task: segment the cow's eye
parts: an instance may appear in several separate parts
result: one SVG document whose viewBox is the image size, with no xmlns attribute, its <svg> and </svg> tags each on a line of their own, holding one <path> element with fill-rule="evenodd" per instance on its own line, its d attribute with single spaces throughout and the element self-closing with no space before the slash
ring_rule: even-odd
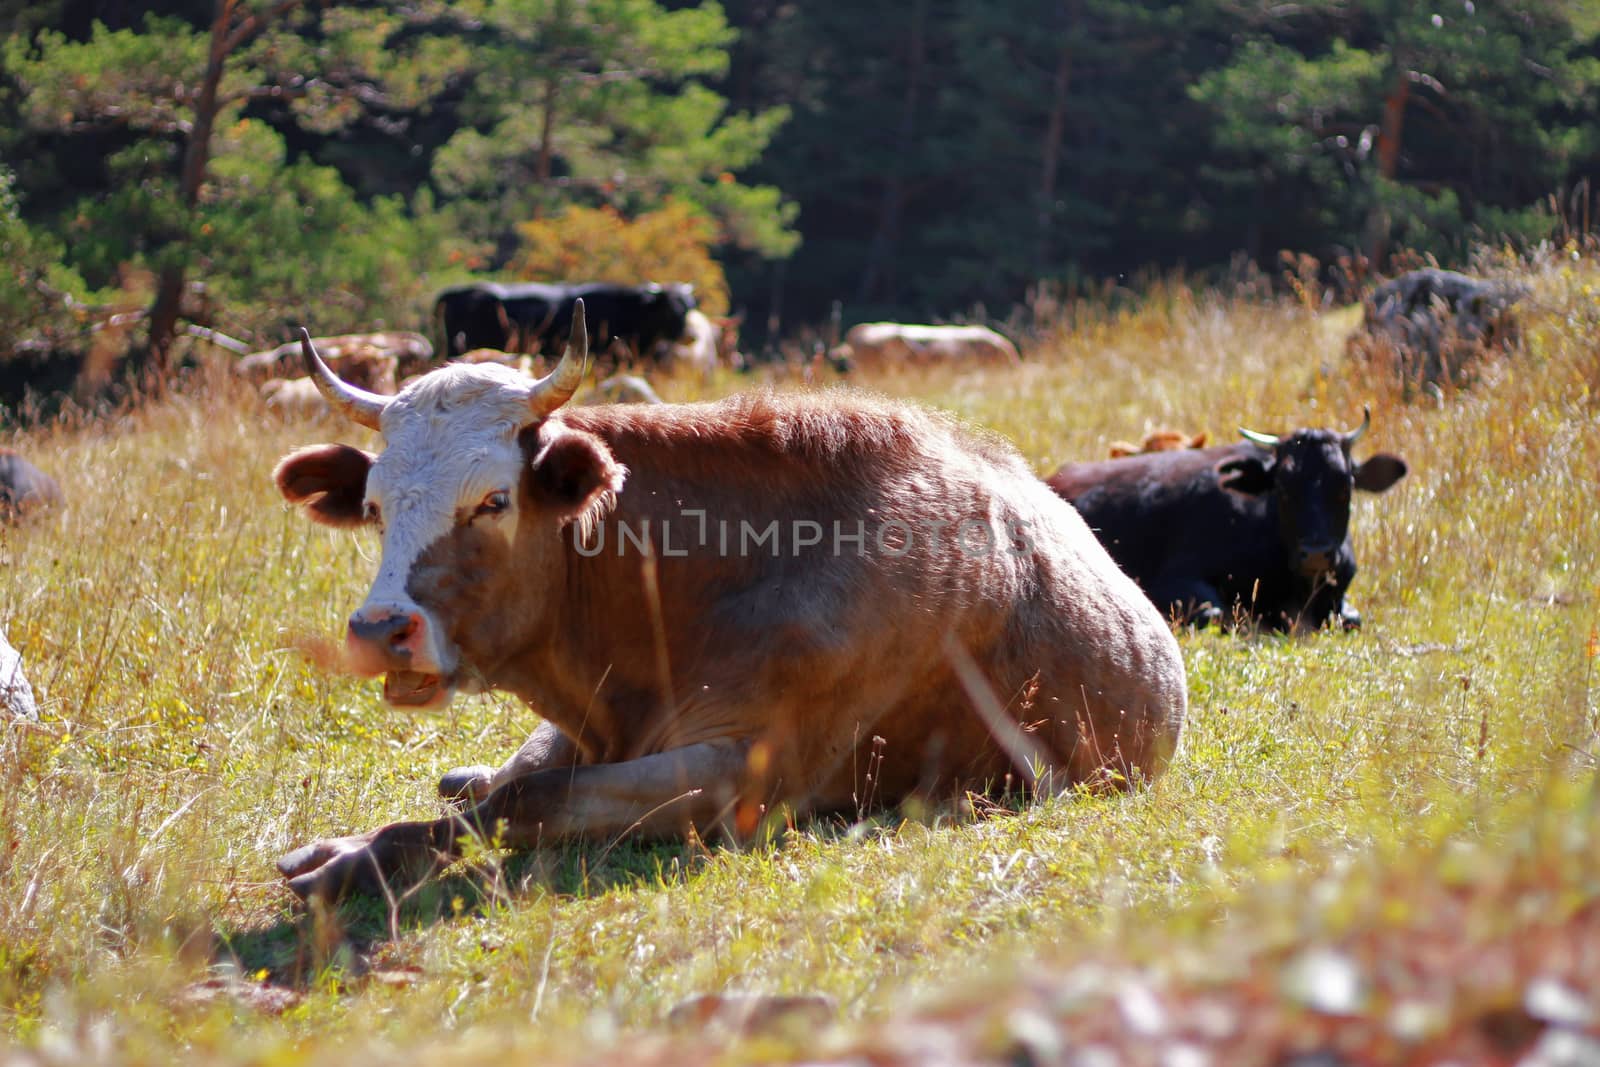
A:
<svg viewBox="0 0 1600 1067">
<path fill-rule="evenodd" d="M 477 508 L 476 515 L 497 515 L 506 511 L 509 506 L 509 494 L 504 490 L 492 492 L 487 495 Z"/>
<path fill-rule="evenodd" d="M 377 523 L 381 522 L 381 511 L 377 503 L 369 500 L 363 504 L 363 517 L 368 522 Z"/>
</svg>

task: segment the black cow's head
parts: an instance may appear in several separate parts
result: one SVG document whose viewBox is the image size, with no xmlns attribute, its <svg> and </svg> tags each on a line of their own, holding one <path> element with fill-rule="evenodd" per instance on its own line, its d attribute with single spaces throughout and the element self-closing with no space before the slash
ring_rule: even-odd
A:
<svg viewBox="0 0 1600 1067">
<path fill-rule="evenodd" d="M 1282 540 L 1290 566 L 1304 578 L 1317 579 L 1332 570 L 1347 537 L 1352 489 L 1375 493 L 1387 490 L 1405 475 L 1408 467 L 1400 457 L 1381 452 L 1359 463 L 1352 460 L 1351 448 L 1371 424 L 1368 410 L 1360 427 L 1349 432 L 1320 429 L 1301 429 L 1283 438 L 1241 428 L 1241 434 L 1263 451 L 1230 458 L 1218 466 L 1219 484 L 1225 489 L 1248 494 L 1275 493 Z"/>
<path fill-rule="evenodd" d="M 675 315 L 682 316 L 697 306 L 692 283 L 676 283 L 665 286 L 651 283 L 650 288 L 659 304 Z"/>
<path fill-rule="evenodd" d="M 644 332 L 662 340 L 676 342 L 687 337 L 687 316 L 697 305 L 692 285 L 687 283 L 677 283 L 665 286 L 653 282 L 641 287 L 645 313 Z"/>
</svg>

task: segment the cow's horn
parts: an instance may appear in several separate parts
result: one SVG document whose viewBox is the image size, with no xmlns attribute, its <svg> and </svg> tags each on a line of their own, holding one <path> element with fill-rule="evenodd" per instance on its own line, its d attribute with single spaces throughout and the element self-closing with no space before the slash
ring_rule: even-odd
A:
<svg viewBox="0 0 1600 1067">
<path fill-rule="evenodd" d="M 1363 420 L 1360 426 L 1344 435 L 1346 449 L 1352 447 L 1370 427 L 1371 418 L 1369 405 L 1363 405 Z"/>
<path fill-rule="evenodd" d="M 333 409 L 340 412 L 355 422 L 375 430 L 381 429 L 380 416 L 390 402 L 390 398 L 360 389 L 342 381 L 328 368 L 317 353 L 307 330 L 303 326 L 300 330 L 300 344 L 314 383 Z"/>
<path fill-rule="evenodd" d="M 1266 448 L 1275 448 L 1280 442 L 1280 438 L 1275 435 L 1258 432 L 1241 426 L 1238 431 L 1242 437 L 1256 444 Z"/>
<path fill-rule="evenodd" d="M 583 379 L 587 367 L 588 345 L 584 306 L 584 301 L 580 298 L 575 301 L 571 331 L 568 343 L 558 364 L 548 375 L 533 384 L 527 401 L 533 418 L 543 418 L 562 406 L 573 396 Z"/>
</svg>

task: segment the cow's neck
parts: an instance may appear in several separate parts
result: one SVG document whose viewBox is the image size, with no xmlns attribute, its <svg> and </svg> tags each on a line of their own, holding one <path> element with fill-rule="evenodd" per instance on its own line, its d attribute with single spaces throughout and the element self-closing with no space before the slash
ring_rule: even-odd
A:
<svg viewBox="0 0 1600 1067">
<path fill-rule="evenodd" d="M 631 691 L 635 666 L 627 662 L 632 629 L 595 581 L 594 569 L 576 554 L 570 529 L 561 532 L 560 548 L 551 556 L 548 544 L 524 545 L 520 580 L 507 590 L 501 623 L 490 646 L 463 650 L 485 687 L 515 695 L 580 745 L 585 761 L 613 760 L 628 736 L 647 724 L 636 721 L 640 706 L 618 709 L 618 695 Z M 591 676 L 587 669 L 598 663 L 610 665 L 610 669 Z"/>
</svg>

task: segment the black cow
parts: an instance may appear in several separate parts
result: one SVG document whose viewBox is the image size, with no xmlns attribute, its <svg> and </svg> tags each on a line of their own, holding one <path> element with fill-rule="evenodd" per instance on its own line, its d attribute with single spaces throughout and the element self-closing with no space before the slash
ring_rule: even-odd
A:
<svg viewBox="0 0 1600 1067">
<path fill-rule="evenodd" d="M 1229 446 L 1143 454 L 1114 460 L 1063 465 L 1047 482 L 1078 509 L 1113 557 L 1162 610 L 1190 622 L 1227 624 L 1246 617 L 1270 629 L 1317 628 L 1336 616 L 1347 630 L 1360 626 L 1360 616 L 1343 599 L 1357 569 L 1348 531 L 1351 491 L 1384 492 L 1407 473 L 1404 460 L 1382 452 L 1357 464 L 1350 449 L 1370 425 L 1370 413 L 1357 430 L 1346 433 L 1323 429 L 1301 429 L 1283 438 L 1241 429 L 1248 441 Z"/>
<path fill-rule="evenodd" d="M 1412 271 L 1379 285 L 1364 304 L 1363 330 L 1350 338 L 1350 350 L 1359 357 L 1387 356 L 1395 361 L 1395 369 L 1408 384 L 1448 382 L 1461 384 L 1474 357 L 1485 350 L 1509 347 L 1517 341 L 1519 331 L 1512 307 L 1527 293 L 1523 287 L 1512 283 L 1475 278 L 1452 271 L 1429 268 Z"/>
<path fill-rule="evenodd" d="M 0 523 L 13 524 L 28 516 L 32 512 L 42 507 L 59 503 L 62 499 L 61 490 L 54 479 L 10 449 L 0 449 Z"/>
<path fill-rule="evenodd" d="M 592 333 L 602 350 L 614 340 L 622 341 L 641 357 L 652 358 L 658 344 L 676 342 L 686 334 L 688 312 L 696 306 L 691 287 L 686 284 L 625 286 L 608 283 L 553 285 L 534 283 L 505 284 L 482 282 L 445 289 L 437 298 L 434 315 L 444 338 L 442 350 L 451 358 L 480 347 L 558 356 L 570 331 L 574 303 L 584 300 Z"/>
<path fill-rule="evenodd" d="M 533 283 L 505 284 L 490 282 L 473 282 L 444 289 L 436 298 L 434 314 L 436 327 L 443 336 L 439 351 L 451 359 L 472 350 L 483 348 L 510 351 L 529 336 L 537 337 L 541 320 L 550 316 L 566 295 L 566 287 Z M 512 310 L 527 319 L 526 324 L 512 320 Z"/>
</svg>

